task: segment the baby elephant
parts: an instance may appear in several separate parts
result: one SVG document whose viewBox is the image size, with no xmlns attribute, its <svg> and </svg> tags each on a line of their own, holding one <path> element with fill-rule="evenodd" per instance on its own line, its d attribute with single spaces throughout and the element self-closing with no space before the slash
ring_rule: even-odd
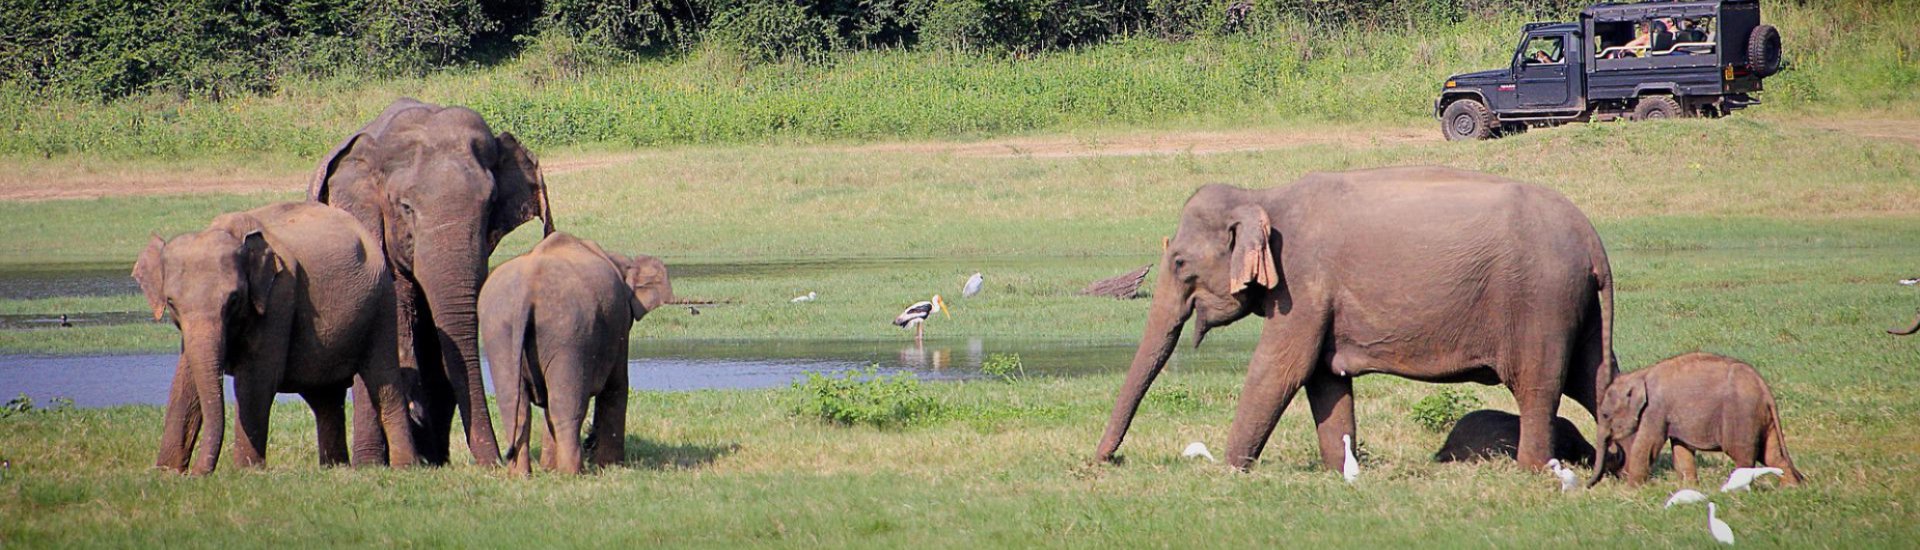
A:
<svg viewBox="0 0 1920 550">
<path fill-rule="evenodd" d="M 1516 459 L 1521 419 L 1516 415 L 1503 411 L 1484 409 L 1467 414 L 1459 420 L 1434 458 L 1438 462 L 1472 461 L 1499 456 Z M 1567 463 L 1585 466 L 1592 464 L 1595 454 L 1594 449 L 1570 420 L 1556 416 L 1552 421 L 1553 435 L 1552 457 Z"/>
<path fill-rule="evenodd" d="M 385 430 L 386 461 L 404 467 L 416 459 L 405 403 L 405 383 L 398 361 L 393 283 L 380 245 L 348 213 L 319 203 L 283 203 L 217 217 L 207 229 L 166 240 L 154 235 L 132 272 L 157 318 L 169 312 L 181 335 L 181 353 L 167 403 L 158 467 L 184 471 L 192 454 L 191 474 L 206 474 L 216 469 L 226 420 L 222 375 L 232 375 L 237 409 L 234 458 L 244 467 L 264 465 L 270 412 L 276 393 L 300 393 L 316 417 L 320 464 L 347 463 L 343 401 L 357 374 L 369 385 L 371 403 L 355 407 L 356 415 L 376 413 Z M 356 448 L 379 447 L 377 436 L 356 433 Z"/>
<path fill-rule="evenodd" d="M 506 460 L 513 474 L 530 474 L 529 449 L 530 404 L 543 406 L 547 413 L 542 432 L 544 468 L 579 474 L 582 468 L 581 428 L 589 398 L 594 399 L 594 465 L 609 465 L 622 460 L 624 451 L 629 331 L 634 322 L 672 298 L 672 291 L 664 263 L 650 256 L 629 257 L 604 251 L 596 243 L 555 231 L 527 253 L 501 265 L 486 279 L 478 301 L 482 338 L 505 424 Z"/>
<path fill-rule="evenodd" d="M 1687 482 L 1697 480 L 1694 452 L 1717 450 L 1726 452 L 1738 468 L 1752 467 L 1757 460 L 1784 471 L 1782 482 L 1794 486 L 1804 479 L 1794 467 L 1786 448 L 1775 402 L 1765 382 L 1752 366 L 1730 357 L 1697 352 L 1666 359 L 1650 367 L 1618 376 L 1609 388 L 1598 418 L 1599 439 L 1604 446 L 1600 465 L 1587 485 L 1594 485 L 1605 475 L 1618 475 L 1623 466 L 1628 484 L 1637 486 L 1648 479 L 1651 464 L 1668 441 L 1672 442 L 1674 467 Z"/>
</svg>

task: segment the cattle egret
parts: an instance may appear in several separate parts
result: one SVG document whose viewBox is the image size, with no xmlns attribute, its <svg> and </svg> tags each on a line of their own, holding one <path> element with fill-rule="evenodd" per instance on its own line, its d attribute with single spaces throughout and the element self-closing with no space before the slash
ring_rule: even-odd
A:
<svg viewBox="0 0 1920 550">
<path fill-rule="evenodd" d="M 951 319 L 943 300 L 939 295 L 935 295 L 928 301 L 918 302 L 910 306 L 893 320 L 894 325 L 904 328 L 913 328 L 915 332 L 915 338 L 918 342 L 923 338 L 924 330 L 923 323 L 934 313 L 941 313 Z"/>
<path fill-rule="evenodd" d="M 1719 491 L 1726 492 L 1738 490 L 1749 490 L 1752 483 L 1761 476 L 1770 474 L 1778 476 L 1784 473 L 1782 469 L 1769 467 L 1760 468 L 1736 468 Z"/>
<path fill-rule="evenodd" d="M 1682 489 L 1673 493 L 1665 503 L 1664 508 L 1670 508 L 1677 504 L 1691 504 L 1705 501 L 1709 498 L 1705 494 L 1693 489 Z"/>
<path fill-rule="evenodd" d="M 979 294 L 982 288 L 983 278 L 981 273 L 976 272 L 965 283 L 963 289 L 963 298 L 971 298 Z"/>
<path fill-rule="evenodd" d="M 795 297 L 790 300 L 791 303 L 804 303 L 813 301 L 817 299 L 817 293 L 810 290 L 807 294 Z"/>
<path fill-rule="evenodd" d="M 1920 283 L 1920 277 L 1915 277 L 1917 278 L 1912 278 L 1900 280 L 1898 284 L 1909 286 L 1914 286 Z"/>
<path fill-rule="evenodd" d="M 1711 535 L 1719 542 L 1730 545 L 1734 544 L 1734 537 L 1731 529 L 1729 525 L 1723 521 L 1717 518 L 1717 508 L 1714 503 L 1708 502 L 1709 516 L 1709 527 Z"/>
<path fill-rule="evenodd" d="M 1578 481 L 1577 477 L 1573 471 L 1567 468 L 1557 459 L 1550 459 L 1547 464 L 1548 469 L 1560 480 L 1560 490 L 1564 492 L 1572 489 L 1578 485 Z"/>
<path fill-rule="evenodd" d="M 1204 458 L 1210 462 L 1218 462 L 1203 443 L 1195 441 L 1189 444 L 1182 453 L 1183 458 L 1190 458 L 1199 457 Z"/>
<path fill-rule="evenodd" d="M 1354 453 L 1350 434 L 1343 434 L 1343 442 L 1345 450 L 1345 458 L 1342 473 L 1345 481 L 1351 483 L 1355 481 L 1359 473 L 1359 466 Z"/>
</svg>

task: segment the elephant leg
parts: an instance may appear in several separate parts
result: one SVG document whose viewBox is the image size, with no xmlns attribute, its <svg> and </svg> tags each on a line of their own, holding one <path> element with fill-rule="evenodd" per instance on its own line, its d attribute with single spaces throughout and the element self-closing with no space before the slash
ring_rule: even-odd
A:
<svg viewBox="0 0 1920 550">
<path fill-rule="evenodd" d="M 266 459 L 266 447 L 272 406 L 279 380 L 261 373 L 236 373 L 234 384 L 237 416 L 234 430 L 235 440 L 233 456 L 239 466 L 245 468 L 264 466 Z"/>
<path fill-rule="evenodd" d="M 1513 364 L 1518 372 L 1515 382 L 1509 385 L 1519 409 L 1520 423 L 1516 459 L 1521 467 L 1536 470 L 1544 469 L 1547 461 L 1552 458 L 1554 432 L 1553 421 L 1556 417 L 1565 383 L 1566 366 L 1569 360 L 1567 343 L 1558 339 L 1514 350 L 1509 356 L 1516 359 Z"/>
<path fill-rule="evenodd" d="M 351 462 L 354 467 L 384 465 L 388 465 L 388 452 L 385 429 L 382 423 L 380 410 L 369 390 L 364 375 L 356 375 L 351 389 L 352 411 L 352 433 Z"/>
<path fill-rule="evenodd" d="M 549 401 L 542 415 L 543 419 L 541 425 L 541 448 L 540 461 L 542 468 L 548 471 L 554 471 L 556 467 L 556 440 L 554 422 L 554 411 L 551 400 Z"/>
<path fill-rule="evenodd" d="M 504 458 L 512 475 L 527 476 L 531 473 L 531 415 L 531 401 L 528 388 L 522 383 L 517 382 L 512 386 L 515 390 L 499 389 L 501 413 L 511 422 L 507 450 Z M 496 382 L 497 389 L 503 387 Z"/>
<path fill-rule="evenodd" d="M 582 468 L 581 430 L 587 407 L 587 397 L 577 390 L 556 388 L 549 386 L 547 408 L 553 443 L 548 452 L 557 471 L 566 474 L 579 474 Z M 548 372 L 577 372 L 577 370 L 562 367 Z"/>
<path fill-rule="evenodd" d="M 319 464 L 323 466 L 333 466 L 344 465 L 349 462 L 349 455 L 346 443 L 346 421 L 344 407 L 346 388 L 332 388 L 302 392 L 302 396 L 312 410 L 316 421 L 316 433 Z"/>
<path fill-rule="evenodd" d="M 1677 442 L 1671 444 L 1674 470 L 1678 473 L 1683 481 L 1690 483 L 1697 482 L 1698 478 L 1697 473 L 1696 453 L 1691 449 Z"/>
<path fill-rule="evenodd" d="M 1308 400 L 1313 413 L 1320 452 L 1325 466 L 1331 470 L 1338 471 L 1344 466 L 1345 448 L 1342 435 L 1350 435 L 1357 442 L 1356 424 L 1352 394 L 1352 378 L 1335 374 L 1329 369 L 1316 369 L 1306 382 Z"/>
<path fill-rule="evenodd" d="M 161 468 L 178 472 L 185 472 L 194 447 L 194 440 L 199 434 L 202 419 L 198 394 L 188 365 L 183 355 L 179 360 L 169 394 L 169 400 L 165 409 L 163 434 L 156 466 Z"/>
<path fill-rule="evenodd" d="M 1740 441 L 1723 444 L 1723 450 L 1734 463 L 1736 468 L 1749 468 L 1754 466 L 1759 455 L 1757 445 L 1753 442 L 1746 441 L 1744 439 Z"/>
<path fill-rule="evenodd" d="M 396 295 L 396 339 L 401 369 L 413 368 L 415 387 L 409 392 L 407 409 L 412 420 L 414 444 L 421 460 L 428 465 L 447 465 L 450 460 L 450 432 L 454 414 L 454 397 L 440 358 L 439 340 L 429 315 L 421 315 L 425 300 L 419 296 L 418 285 L 407 276 L 396 271 L 393 278 Z"/>
<path fill-rule="evenodd" d="M 1246 470 L 1260 455 L 1280 417 L 1318 362 L 1325 323 L 1318 319 L 1302 318 L 1269 319 L 1264 326 L 1260 340 L 1249 363 L 1248 372 L 1230 429 L 1227 451 L 1227 463 L 1237 470 Z"/>
<path fill-rule="evenodd" d="M 1653 462 L 1669 439 L 1664 435 L 1667 428 L 1664 419 L 1643 419 L 1640 427 L 1628 445 L 1624 467 L 1626 481 L 1629 486 L 1639 486 L 1649 479 Z"/>
<path fill-rule="evenodd" d="M 602 467 L 618 464 L 625 459 L 626 412 L 629 393 L 627 371 L 623 354 L 617 361 L 603 390 L 594 398 L 593 439 L 596 443 L 593 449 L 593 464 Z"/>
</svg>

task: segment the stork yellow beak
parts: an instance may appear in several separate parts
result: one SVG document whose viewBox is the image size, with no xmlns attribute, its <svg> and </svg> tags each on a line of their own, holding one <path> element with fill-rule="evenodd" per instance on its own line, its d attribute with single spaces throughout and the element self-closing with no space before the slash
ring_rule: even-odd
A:
<svg viewBox="0 0 1920 550">
<path fill-rule="evenodd" d="M 946 318 L 951 319 L 950 313 L 948 312 L 949 308 L 941 297 L 937 295 L 934 295 L 933 300 L 936 309 L 940 311 Z"/>
</svg>

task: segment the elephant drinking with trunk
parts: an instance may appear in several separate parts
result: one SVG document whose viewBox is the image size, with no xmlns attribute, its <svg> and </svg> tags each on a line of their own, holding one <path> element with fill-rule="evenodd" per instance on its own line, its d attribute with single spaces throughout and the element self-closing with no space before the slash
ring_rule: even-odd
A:
<svg viewBox="0 0 1920 550">
<path fill-rule="evenodd" d="M 535 157 L 509 133 L 495 135 L 478 113 L 462 107 L 443 107 L 401 98 L 367 125 L 347 138 L 322 159 L 309 185 L 309 198 L 347 211 L 381 241 L 393 272 L 402 368 L 417 365 L 420 383 L 414 396 L 417 440 L 422 458 L 434 465 L 448 462 L 453 412 L 459 409 L 471 453 L 481 465 L 494 465 L 500 457 L 487 409 L 480 365 L 476 303 L 491 253 L 506 234 L 535 217 L 543 218 L 546 234 L 553 230 L 544 184 Z M 355 421 L 355 446 L 377 447 L 380 426 Z M 363 388 L 355 387 L 356 403 L 363 397 Z"/>
<path fill-rule="evenodd" d="M 397 364 L 392 281 L 377 242 L 343 211 L 313 203 L 284 203 L 217 217 L 207 230 L 181 235 L 168 242 L 155 235 L 132 270 L 157 319 L 168 312 L 181 333 L 182 349 L 166 409 L 158 467 L 202 475 L 214 471 L 222 446 L 226 412 L 222 375 L 232 375 L 237 408 L 234 457 L 243 467 L 264 465 L 271 407 L 276 393 L 301 393 L 316 417 L 319 458 L 323 466 L 348 462 L 343 402 L 357 374 L 371 389 L 370 401 L 356 402 L 355 419 L 386 427 L 381 459 L 403 467 L 416 459 L 404 403 L 407 380 Z"/>
<path fill-rule="evenodd" d="M 1112 461 L 1148 388 L 1166 364 L 1185 323 L 1192 319 L 1196 347 L 1208 331 L 1253 314 L 1265 318 L 1230 428 L 1226 461 L 1241 470 L 1256 461 L 1290 400 L 1304 386 L 1313 416 L 1323 464 L 1338 471 L 1345 458 L 1342 437 L 1355 432 L 1351 377 L 1379 372 L 1430 382 L 1503 384 L 1514 394 L 1521 417 L 1517 458 L 1523 466 L 1540 469 L 1551 455 L 1552 424 L 1563 393 L 1592 412 L 1617 371 L 1612 352 L 1612 285 L 1607 255 L 1590 222 L 1570 201 L 1552 190 L 1479 173 L 1438 167 L 1404 167 L 1309 175 L 1288 186 L 1256 191 L 1214 184 L 1198 190 L 1185 204 L 1177 231 L 1164 252 L 1144 334 L 1116 400 L 1096 456 Z"/>
</svg>

